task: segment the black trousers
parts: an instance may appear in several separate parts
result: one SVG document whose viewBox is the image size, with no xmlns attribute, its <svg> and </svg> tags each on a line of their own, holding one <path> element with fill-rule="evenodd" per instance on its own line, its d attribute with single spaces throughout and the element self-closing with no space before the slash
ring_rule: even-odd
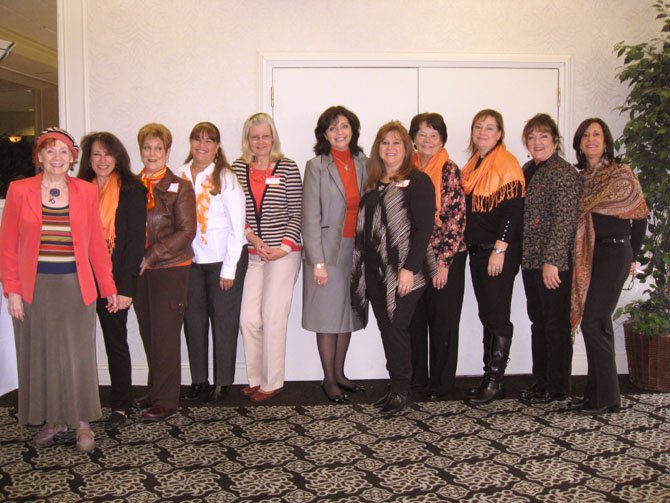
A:
<svg viewBox="0 0 670 503">
<path fill-rule="evenodd" d="M 558 289 L 548 289 L 544 284 L 541 270 L 523 270 L 522 275 L 527 304 L 527 311 L 531 324 L 531 343 L 533 364 L 532 371 L 538 386 L 552 394 L 562 393 L 568 395 L 570 390 L 573 347 L 571 337 L 570 314 L 570 300 L 572 280 L 572 270 L 559 272 L 560 285 Z"/>
<path fill-rule="evenodd" d="M 111 384 L 109 398 L 110 409 L 128 412 L 132 411 L 132 390 L 131 361 L 127 338 L 127 323 L 128 309 L 121 310 L 115 313 L 109 313 L 106 307 L 107 299 L 97 299 L 96 309 L 102 330 L 107 357 Z"/>
<path fill-rule="evenodd" d="M 514 281 L 515 277 L 519 270 L 520 258 L 518 243 L 514 242 L 508 245 L 504 260 L 503 271 L 497 276 L 489 276 L 487 270 L 488 262 L 491 251 L 469 252 L 471 276 L 475 295 L 478 305 L 478 315 L 483 326 L 484 334 L 491 338 L 499 337 L 511 340 L 513 333 L 513 325 L 510 320 L 511 304 Z"/>
<path fill-rule="evenodd" d="M 464 294 L 466 251 L 455 254 L 449 269 L 447 284 L 440 290 L 434 288 L 431 281 L 418 302 L 410 325 L 412 362 L 412 378 L 411 382 L 413 386 L 428 386 L 429 393 L 441 395 L 453 389 L 455 380 L 458 356 L 459 328 Z"/>
<path fill-rule="evenodd" d="M 612 322 L 612 315 L 629 272 L 633 257 L 630 244 L 595 244 L 591 279 L 587 293 L 581 325 L 587 355 L 588 369 L 585 397 L 591 407 L 596 408 L 612 406 L 620 404 L 620 392 L 615 359 L 614 334 Z"/>
<path fill-rule="evenodd" d="M 190 265 L 184 266 L 145 270 L 138 280 L 136 296 L 134 304 L 141 336 L 149 367 L 149 387 L 148 399 L 152 406 L 159 405 L 169 409 L 176 409 L 179 404 L 181 373 L 180 338 L 187 298 L 187 290 L 190 271 Z"/>
<path fill-rule="evenodd" d="M 386 291 L 383 279 L 366 272 L 366 291 L 377 321 L 387 362 L 386 367 L 389 373 L 391 389 L 400 394 L 409 394 L 412 369 L 411 352 L 411 344 L 409 326 L 417 303 L 426 287 L 422 287 L 402 297 L 396 293 L 396 306 L 392 320 L 389 320 L 387 312 Z M 366 264 L 366 269 L 371 269 Z"/>
<path fill-rule="evenodd" d="M 248 264 L 248 249 L 244 247 L 237 265 L 233 286 L 228 290 L 221 289 L 219 282 L 222 263 L 192 264 L 189 281 L 187 306 L 184 321 L 184 325 L 192 383 L 197 384 L 208 381 L 209 337 L 210 319 L 212 328 L 214 367 L 214 385 L 229 386 L 235 381 L 235 366 L 240 319 L 240 310 L 245 276 Z"/>
</svg>

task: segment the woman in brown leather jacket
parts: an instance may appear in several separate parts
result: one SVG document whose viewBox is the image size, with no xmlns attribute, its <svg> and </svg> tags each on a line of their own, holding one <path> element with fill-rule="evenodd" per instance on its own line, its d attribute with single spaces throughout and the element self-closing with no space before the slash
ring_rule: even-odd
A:
<svg viewBox="0 0 670 503">
<path fill-rule="evenodd" d="M 191 244 L 196 234 L 196 213 L 194 189 L 190 182 L 174 175 L 167 167 L 172 140 L 171 132 L 161 124 L 151 123 L 142 127 L 137 136 L 144 168 L 141 173 L 141 179 L 147 190 L 147 230 L 146 249 L 141 265 L 136 295 L 135 306 L 139 327 L 149 366 L 149 389 L 147 394 L 136 402 L 143 410 L 141 417 L 148 420 L 160 420 L 170 415 L 178 406 L 181 379 L 180 362 L 180 338 L 186 304 L 188 279 L 193 253 Z"/>
</svg>

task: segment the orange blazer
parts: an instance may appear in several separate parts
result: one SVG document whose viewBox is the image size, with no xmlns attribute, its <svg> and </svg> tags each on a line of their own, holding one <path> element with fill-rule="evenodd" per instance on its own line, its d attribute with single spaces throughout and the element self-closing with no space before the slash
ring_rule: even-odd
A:
<svg viewBox="0 0 670 503">
<path fill-rule="evenodd" d="M 41 182 L 44 175 L 40 174 L 30 178 L 11 182 L 8 190 L 0 228 L 0 277 L 5 293 L 18 293 L 28 303 L 32 304 L 37 271 L 42 222 Z M 97 187 L 89 182 L 67 176 L 69 192 L 69 213 L 79 285 L 84 303 L 87 305 L 97 299 L 96 279 L 102 298 L 117 293 L 113 278 L 111 259 L 105 243 L 99 211 Z"/>
</svg>

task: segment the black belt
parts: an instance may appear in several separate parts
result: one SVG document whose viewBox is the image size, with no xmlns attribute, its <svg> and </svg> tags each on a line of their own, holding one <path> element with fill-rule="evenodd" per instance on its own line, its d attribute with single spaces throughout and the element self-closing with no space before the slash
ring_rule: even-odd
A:
<svg viewBox="0 0 670 503">
<path fill-rule="evenodd" d="M 624 236 L 625 237 L 616 237 L 600 238 L 596 238 L 596 243 L 603 244 L 610 244 L 621 245 L 626 244 L 629 240 L 629 238 Z"/>
<path fill-rule="evenodd" d="M 495 244 L 468 244 L 467 247 L 469 253 L 476 253 L 485 251 L 489 251 L 489 252 L 493 250 L 495 246 Z"/>
</svg>

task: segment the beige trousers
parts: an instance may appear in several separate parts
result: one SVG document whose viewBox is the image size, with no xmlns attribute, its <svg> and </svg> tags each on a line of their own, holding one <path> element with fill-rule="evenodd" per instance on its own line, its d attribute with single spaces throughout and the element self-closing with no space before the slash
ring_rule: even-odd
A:
<svg viewBox="0 0 670 503">
<path fill-rule="evenodd" d="M 262 261 L 257 255 L 249 254 L 249 264 L 245 278 L 240 317 L 240 326 L 243 338 L 248 380 L 250 386 L 260 386 L 261 390 L 268 392 L 283 387 L 285 371 L 286 332 L 293 294 L 293 289 L 300 269 L 301 259 L 301 252 L 292 252 L 283 258 L 269 262 Z"/>
</svg>

